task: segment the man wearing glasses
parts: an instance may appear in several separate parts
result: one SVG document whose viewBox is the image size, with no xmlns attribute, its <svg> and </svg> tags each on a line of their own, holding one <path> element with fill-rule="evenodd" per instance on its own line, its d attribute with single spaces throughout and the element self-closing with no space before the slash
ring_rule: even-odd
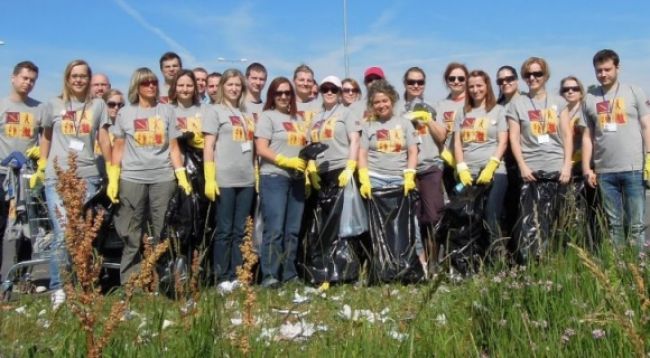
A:
<svg viewBox="0 0 650 358">
<path fill-rule="evenodd" d="M 592 187 L 600 189 L 610 234 L 617 247 L 628 243 L 624 240 L 629 237 L 629 244 L 643 248 L 644 238 L 645 193 L 644 184 L 650 180 L 650 111 L 646 94 L 637 85 L 621 84 L 618 79 L 620 57 L 613 50 L 605 49 L 594 54 L 593 63 L 596 76 L 600 86 L 590 88 L 585 98 L 582 141 L 583 149 L 582 165 L 585 181 Z M 590 166 L 593 157 L 594 169 Z"/>
</svg>

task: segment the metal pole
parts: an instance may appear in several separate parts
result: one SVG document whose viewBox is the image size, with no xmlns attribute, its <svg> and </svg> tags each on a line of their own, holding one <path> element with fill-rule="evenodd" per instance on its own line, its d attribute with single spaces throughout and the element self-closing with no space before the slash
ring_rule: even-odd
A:
<svg viewBox="0 0 650 358">
<path fill-rule="evenodd" d="M 344 43 L 344 58 L 345 76 L 346 78 L 350 76 L 349 73 L 349 66 L 348 43 L 348 23 L 347 4 L 347 0 L 343 0 L 343 21 Z"/>
</svg>

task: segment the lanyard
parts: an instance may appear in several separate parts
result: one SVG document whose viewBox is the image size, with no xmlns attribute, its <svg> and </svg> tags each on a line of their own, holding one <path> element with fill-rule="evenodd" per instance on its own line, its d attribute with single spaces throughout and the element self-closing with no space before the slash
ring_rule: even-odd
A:
<svg viewBox="0 0 650 358">
<path fill-rule="evenodd" d="M 84 102 L 84 104 L 82 108 L 82 112 L 79 121 L 79 123 L 77 123 L 76 115 L 76 111 L 73 111 L 72 106 L 72 104 L 69 100 L 67 103 L 67 107 L 68 109 L 66 113 L 66 117 L 70 112 L 75 112 L 75 114 L 72 120 L 75 131 L 75 136 L 78 137 L 79 135 L 79 130 L 81 121 L 85 118 L 86 114 L 86 108 L 87 102 Z"/>
<path fill-rule="evenodd" d="M 538 112 L 540 116 L 540 122 L 542 129 L 543 133 L 541 134 L 547 134 L 548 132 L 548 128 L 546 128 L 546 118 L 542 112 L 541 110 L 538 110 L 532 98 L 529 95 L 529 100 L 535 112 Z M 545 97 L 545 101 L 543 109 L 547 109 L 548 107 L 548 94 L 546 94 Z"/>
<path fill-rule="evenodd" d="M 607 122 L 611 122 L 611 114 L 613 109 L 614 103 L 613 103 L 616 98 L 617 98 L 618 92 L 620 88 L 620 82 L 618 82 L 617 85 L 614 95 L 610 104 L 610 101 L 606 99 L 603 87 L 602 86 L 600 87 L 602 100 L 607 103 Z"/>
<path fill-rule="evenodd" d="M 243 127 L 244 134 L 244 138 L 248 141 L 248 135 L 247 120 L 241 111 L 238 108 L 236 113 L 233 108 L 228 104 L 224 104 L 225 107 L 230 111 L 233 116 L 239 117 Z"/>
</svg>

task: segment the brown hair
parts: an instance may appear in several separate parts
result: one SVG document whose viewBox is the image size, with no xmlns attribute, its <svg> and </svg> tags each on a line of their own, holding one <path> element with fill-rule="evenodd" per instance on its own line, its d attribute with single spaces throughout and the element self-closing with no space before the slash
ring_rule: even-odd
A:
<svg viewBox="0 0 650 358">
<path fill-rule="evenodd" d="M 290 89 L 291 95 L 289 109 L 289 113 L 291 117 L 295 117 L 297 113 L 296 96 L 294 89 L 291 83 L 288 78 L 284 77 L 276 77 L 271 83 L 267 91 L 266 100 L 264 104 L 263 110 L 275 110 L 275 99 L 277 94 L 277 90 L 280 85 L 284 83 L 288 84 Z"/>
<path fill-rule="evenodd" d="M 169 102 L 174 105 L 177 105 L 177 97 L 176 86 L 178 81 L 181 77 L 186 76 L 191 79 L 194 86 L 194 92 L 192 98 L 192 105 L 200 105 L 200 98 L 197 85 L 195 76 L 192 70 L 183 69 L 177 73 L 173 79 L 170 85 L 168 94 Z"/>
<path fill-rule="evenodd" d="M 485 71 L 479 70 L 472 70 L 468 75 L 467 83 L 469 80 L 469 78 L 476 77 L 482 78 L 486 86 L 487 93 L 485 100 L 485 108 L 486 112 L 490 112 L 497 104 L 496 100 L 489 75 Z M 469 84 L 466 87 L 464 111 L 469 112 L 476 105 L 470 95 L 469 90 Z"/>
</svg>

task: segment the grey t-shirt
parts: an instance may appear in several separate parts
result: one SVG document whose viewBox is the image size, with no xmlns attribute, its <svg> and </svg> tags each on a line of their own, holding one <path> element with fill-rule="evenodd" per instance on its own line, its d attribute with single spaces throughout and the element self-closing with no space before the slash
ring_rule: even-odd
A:
<svg viewBox="0 0 650 358">
<path fill-rule="evenodd" d="M 217 170 L 217 182 L 220 187 L 246 187 L 253 186 L 255 182 L 253 160 L 253 136 L 254 124 L 252 120 L 247 118 L 245 114 L 238 109 L 219 104 L 214 107 L 216 115 L 204 121 L 204 132 L 216 135 L 217 139 L 214 153 L 215 163 Z"/>
<path fill-rule="evenodd" d="M 181 133 L 189 132 L 198 133 L 204 132 L 203 128 L 203 124 L 209 116 L 215 117 L 216 115 L 211 105 L 202 103 L 199 105 L 195 105 L 185 108 L 180 105 L 173 106 L 176 126 Z"/>
<path fill-rule="evenodd" d="M 368 171 L 385 176 L 403 176 L 403 169 L 407 169 L 408 147 L 412 145 L 417 145 L 417 139 L 418 135 L 410 121 L 403 117 L 396 115 L 385 121 L 377 120 L 370 120 L 362 123 L 361 148 L 368 150 Z"/>
<path fill-rule="evenodd" d="M 600 87 L 594 88 L 588 92 L 585 98 L 583 127 L 586 123 L 593 133 L 594 139 L 593 158 L 596 172 L 603 173 L 620 172 L 642 170 L 644 163 L 644 152 L 640 118 L 650 113 L 647 101 L 647 96 L 640 87 L 624 84 L 620 84 L 604 95 Z"/>
<path fill-rule="evenodd" d="M 418 134 L 418 159 L 417 170 L 418 172 L 426 170 L 434 166 L 441 167 L 442 163 L 439 154 L 439 149 L 433 138 L 428 125 L 418 121 L 413 121 L 412 123 Z M 412 112 L 417 105 L 419 110 L 424 109 L 434 116 L 434 120 L 440 124 L 444 125 L 437 115 L 434 108 L 420 98 L 417 98 L 410 102 L 398 101 L 396 107 L 403 115 Z"/>
<path fill-rule="evenodd" d="M 44 118 L 46 106 L 38 101 L 29 97 L 23 102 L 15 102 L 8 98 L 0 99 L 0 161 L 4 160 L 8 155 L 15 151 L 24 152 L 29 148 L 37 144 L 38 131 Z M 0 166 L 0 173 L 3 174 L 7 173 L 7 168 Z"/>
<path fill-rule="evenodd" d="M 322 106 L 322 102 L 317 99 L 306 102 L 301 102 L 297 101 L 297 114 L 302 117 L 308 127 L 310 126 L 316 113 L 320 112 Z"/>
<path fill-rule="evenodd" d="M 54 160 L 57 159 L 59 165 L 64 171 L 69 167 L 67 162 L 70 151 L 74 151 L 77 155 L 77 175 L 82 178 L 99 175 L 95 155 L 95 141 L 98 136 L 98 131 L 101 126 L 108 125 L 109 121 L 104 100 L 96 99 L 86 103 L 75 101 L 65 102 L 60 98 L 56 97 L 47 103 L 47 113 L 42 124 L 43 128 L 52 128 L 52 136 L 45 174 L 46 178 L 51 179 L 57 178 L 54 168 Z"/>
<path fill-rule="evenodd" d="M 519 96 L 512 100 L 508 107 L 506 115 L 509 120 L 517 121 L 520 126 L 520 145 L 523 158 L 529 168 L 533 171 L 542 170 L 548 172 L 561 171 L 564 159 L 564 153 L 562 135 L 560 131 L 560 113 L 566 105 L 566 101 L 558 95 L 547 94 L 545 100 L 534 100 L 525 95 Z"/>
<path fill-rule="evenodd" d="M 495 153 L 498 146 L 498 137 L 499 133 L 507 133 L 508 129 L 505 113 L 505 108 L 500 105 L 496 105 L 493 109 L 486 113 L 485 108 L 476 108 L 466 113 L 462 110 L 458 112 L 456 117 L 455 134 L 460 135 L 463 151 L 463 160 L 468 166 L 473 175 L 477 175 Z M 505 166 L 503 161 L 495 173 L 506 174 Z"/>
<path fill-rule="evenodd" d="M 349 110 L 341 104 L 338 104 L 329 111 L 322 110 L 315 115 L 309 134 L 309 139 L 311 143 L 321 142 L 328 145 L 328 149 L 319 156 L 316 161 L 320 172 L 324 172 L 344 168 L 349 156 L 349 141 L 348 134 L 361 131 L 361 122 L 348 116 Z"/>
<path fill-rule="evenodd" d="M 440 101 L 435 105 L 436 117 L 436 121 L 444 124 L 447 130 L 447 137 L 445 141 L 444 147 L 451 149 L 452 154 L 453 152 L 453 144 L 451 140 L 452 136 L 455 126 L 455 121 L 457 113 L 461 111 L 464 105 L 464 101 L 455 101 L 449 98 L 447 98 Z"/>
<path fill-rule="evenodd" d="M 287 157 L 297 157 L 300 151 L 306 144 L 306 125 L 301 116 L 293 117 L 275 110 L 272 110 L 263 112 L 259 119 L 255 129 L 255 137 L 269 140 L 269 147 L 274 153 L 283 155 Z M 261 157 L 260 174 L 264 175 L 276 174 L 281 176 L 290 177 L 290 170 L 278 166 L 273 162 Z"/>
<path fill-rule="evenodd" d="M 173 181 L 175 176 L 170 156 L 169 143 L 170 139 L 177 138 L 182 134 L 177 127 L 173 109 L 170 105 L 158 103 L 154 108 L 141 108 L 137 104 L 125 106 L 119 112 L 115 124 L 111 128 L 116 138 L 124 138 L 125 142 L 121 165 L 121 178 L 131 182 L 146 184 Z"/>
<path fill-rule="evenodd" d="M 263 111 L 264 103 L 260 102 L 246 101 L 245 104 L 245 115 L 252 117 L 256 124 Z"/>
</svg>

